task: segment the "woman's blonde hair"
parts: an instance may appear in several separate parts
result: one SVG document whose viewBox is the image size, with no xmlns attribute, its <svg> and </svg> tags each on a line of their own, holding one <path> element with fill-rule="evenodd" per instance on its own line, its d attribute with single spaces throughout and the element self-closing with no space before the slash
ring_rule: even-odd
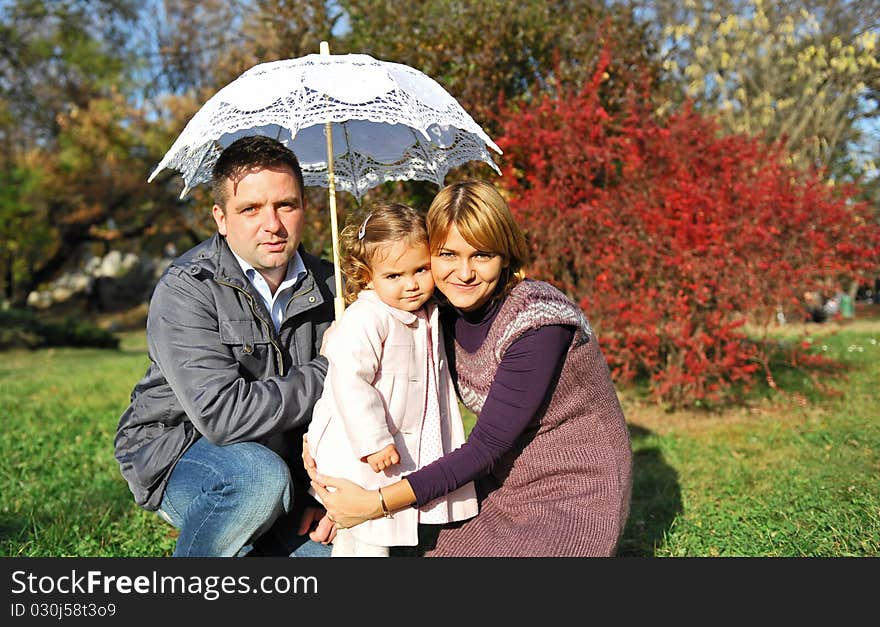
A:
<svg viewBox="0 0 880 627">
<path fill-rule="evenodd" d="M 475 249 L 502 255 L 509 265 L 503 270 L 495 297 L 506 294 L 525 277 L 524 267 L 529 261 L 528 249 L 524 234 L 515 221 L 506 201 L 491 184 L 476 179 L 451 184 L 441 189 L 430 205 L 427 216 L 427 227 L 431 254 L 436 255 L 442 247 L 453 225 L 457 227 L 462 237 Z"/>
<path fill-rule="evenodd" d="M 396 203 L 376 206 L 363 221 L 348 224 L 339 234 L 340 258 L 340 268 L 344 276 L 343 296 L 347 305 L 355 301 L 359 292 L 367 287 L 371 280 L 371 262 L 379 248 L 400 241 L 409 246 L 428 243 L 428 237 L 424 215 L 405 205 Z"/>
</svg>

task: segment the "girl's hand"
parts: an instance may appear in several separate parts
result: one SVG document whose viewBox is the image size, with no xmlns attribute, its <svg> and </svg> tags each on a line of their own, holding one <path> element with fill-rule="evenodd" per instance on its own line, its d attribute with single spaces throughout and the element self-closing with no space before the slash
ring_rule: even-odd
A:
<svg viewBox="0 0 880 627">
<path fill-rule="evenodd" d="M 331 520 L 335 522 L 337 529 L 346 529 L 357 525 L 369 520 L 381 517 L 383 513 L 380 504 L 377 491 L 366 490 L 349 480 L 318 475 L 310 482 L 324 505 Z"/>
<path fill-rule="evenodd" d="M 360 460 L 369 464 L 372 470 L 377 473 L 382 471 L 400 462 L 400 456 L 394 444 L 388 444 L 381 450 L 365 457 Z"/>
</svg>

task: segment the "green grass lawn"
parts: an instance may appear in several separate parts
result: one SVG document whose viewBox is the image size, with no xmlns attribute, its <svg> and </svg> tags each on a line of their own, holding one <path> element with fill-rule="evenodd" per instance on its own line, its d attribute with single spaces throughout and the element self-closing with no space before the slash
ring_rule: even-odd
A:
<svg viewBox="0 0 880 627">
<path fill-rule="evenodd" d="M 168 556 L 175 545 L 169 526 L 154 515 L 137 509 L 112 453 L 116 424 L 127 403 L 133 385 L 143 374 L 147 364 L 145 339 L 142 333 L 124 335 L 120 350 L 80 349 L 67 348 L 0 353 L 0 415 L 3 425 L 0 444 L 0 556 Z"/>
<path fill-rule="evenodd" d="M 848 366 L 846 373 L 817 379 L 785 371 L 776 378 L 787 393 L 775 393 L 744 408 L 711 415 L 682 412 L 668 413 L 642 405 L 622 394 L 633 438 L 634 460 L 633 508 L 621 548 L 621 555 L 695 556 L 880 556 L 880 433 L 877 384 L 880 379 L 880 323 L 850 326 L 808 325 L 789 338 L 810 341 L 814 351 L 833 357 Z M 818 387 L 830 386 L 841 393 L 833 396 L 819 394 Z"/>
<path fill-rule="evenodd" d="M 640 399 L 635 390 L 620 390 L 633 439 L 634 475 L 632 511 L 619 553 L 627 556 L 880 556 L 880 431 L 877 386 L 880 377 L 880 325 L 812 325 L 813 348 L 847 363 L 846 377 L 826 375 L 817 384 L 835 386 L 843 394 L 829 397 L 817 393 L 816 382 L 795 372 L 779 372 L 780 386 L 795 393 L 758 394 L 749 406 L 716 413 L 667 412 Z M 0 481 L 0 556 L 167 556 L 173 551 L 175 534 L 169 525 L 135 505 L 112 454 L 116 422 L 147 363 L 143 333 L 124 334 L 121 350 L 57 349 L 0 353 Z"/>
</svg>

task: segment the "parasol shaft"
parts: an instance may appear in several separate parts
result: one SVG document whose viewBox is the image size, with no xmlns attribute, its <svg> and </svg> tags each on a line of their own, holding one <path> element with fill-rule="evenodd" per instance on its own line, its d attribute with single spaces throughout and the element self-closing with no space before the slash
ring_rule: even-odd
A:
<svg viewBox="0 0 880 627">
<path fill-rule="evenodd" d="M 336 205 L 332 134 L 332 123 L 328 121 L 325 126 L 327 150 L 328 183 L 331 220 L 332 241 L 335 285 L 336 295 L 334 302 L 335 320 L 341 319 L 344 309 L 344 299 L 342 295 L 342 284 L 338 239 L 338 225 Z M 323 40 L 320 44 L 320 55 L 329 55 L 329 44 Z"/>
</svg>

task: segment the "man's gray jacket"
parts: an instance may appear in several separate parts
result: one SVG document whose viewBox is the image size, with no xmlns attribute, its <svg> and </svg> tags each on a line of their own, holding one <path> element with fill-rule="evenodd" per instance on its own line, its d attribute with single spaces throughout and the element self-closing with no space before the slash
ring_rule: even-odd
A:
<svg viewBox="0 0 880 627">
<path fill-rule="evenodd" d="M 217 234 L 176 259 L 159 280 L 151 299 L 147 323 L 148 350 L 151 364 L 132 392 L 130 405 L 120 418 L 115 439 L 115 455 L 137 503 L 148 510 L 159 509 L 165 484 L 175 464 L 196 438 L 205 437 L 218 446 L 251 440 L 265 444 L 288 461 L 297 494 L 305 494 L 308 480 L 301 463 L 301 440 L 323 387 L 328 361 L 318 354 L 323 333 L 333 320 L 334 277 L 332 264 L 299 250 L 308 274 L 296 285 L 279 331 L 275 330 L 267 308 L 242 271 L 224 238 Z"/>
</svg>

